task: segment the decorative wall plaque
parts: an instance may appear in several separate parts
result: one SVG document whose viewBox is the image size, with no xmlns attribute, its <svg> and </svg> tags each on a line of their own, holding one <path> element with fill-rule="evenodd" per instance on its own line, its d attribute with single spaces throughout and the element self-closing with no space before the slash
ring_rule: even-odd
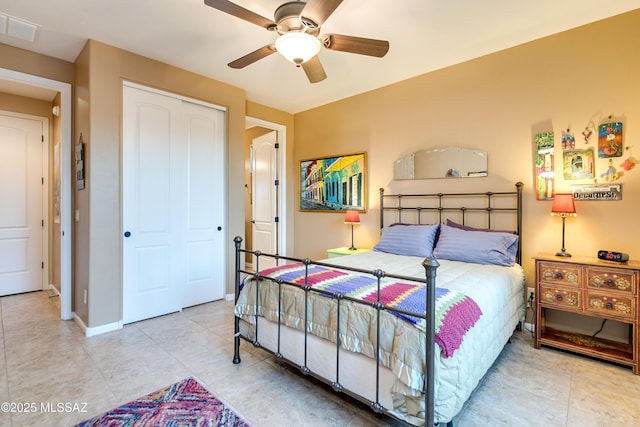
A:
<svg viewBox="0 0 640 427">
<path fill-rule="evenodd" d="M 571 189 L 575 200 L 586 200 L 609 201 L 615 201 L 622 200 L 622 184 L 589 184 L 587 185 L 571 185 Z"/>
</svg>

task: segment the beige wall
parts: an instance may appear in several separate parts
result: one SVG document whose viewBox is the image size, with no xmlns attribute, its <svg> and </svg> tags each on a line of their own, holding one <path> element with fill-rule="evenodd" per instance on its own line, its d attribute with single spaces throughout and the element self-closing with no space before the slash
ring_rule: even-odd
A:
<svg viewBox="0 0 640 427">
<path fill-rule="evenodd" d="M 47 101 L 26 97 L 0 92 L 0 110 L 16 112 L 23 114 L 28 114 L 43 117 L 50 119 L 52 115 L 51 113 L 52 103 Z"/>
<path fill-rule="evenodd" d="M 89 204 L 91 192 L 93 188 L 92 180 L 87 177 L 94 167 L 90 164 L 92 144 L 86 143 L 84 152 L 85 160 L 85 189 L 80 191 L 76 190 L 75 167 L 75 162 L 72 162 L 73 174 L 71 181 L 73 188 L 73 208 L 74 214 L 73 231 L 73 281 L 72 310 L 86 325 L 90 325 L 89 308 L 89 297 L 90 247 L 89 243 L 90 237 Z M 91 142 L 90 124 L 89 93 L 89 47 L 87 44 L 75 61 L 74 103 L 74 110 L 72 147 L 79 142 L 79 137 L 82 132 L 84 142 Z M 87 291 L 87 304 L 84 296 Z M 74 213 L 79 212 L 77 218 Z"/>
<path fill-rule="evenodd" d="M 73 63 L 51 57 L 46 56 L 0 43 L 0 67 L 57 81 L 68 83 L 72 83 L 74 75 L 73 72 L 74 68 Z"/>
<path fill-rule="evenodd" d="M 562 131 L 571 128 L 579 146 L 585 146 L 580 134 L 591 119 L 596 125 L 610 116 L 624 122 L 624 141 L 633 148 L 614 160 L 615 167 L 630 155 L 640 161 L 640 127 L 640 10 L 623 15 L 513 48 L 298 114 L 295 118 L 295 140 L 293 163 L 306 158 L 362 151 L 368 152 L 368 212 L 361 216 L 362 224 L 356 228 L 356 244 L 360 247 L 372 247 L 378 239 L 378 188 L 382 187 L 393 192 L 444 192 L 498 190 L 511 190 L 516 180 L 524 183 L 524 209 L 523 256 L 529 283 L 533 283 L 532 256 L 539 251 L 554 252 L 560 249 L 561 225 L 559 218 L 550 216 L 551 201 L 535 201 L 533 182 L 533 135 L 540 130 L 554 130 L 556 135 L 556 191 L 569 190 L 569 185 L 591 181 L 564 181 L 562 174 L 562 158 L 559 144 Z M 628 252 L 640 260 L 639 224 L 635 216 L 640 209 L 640 167 L 625 173 L 619 181 L 623 184 L 623 200 L 616 202 L 577 202 L 578 217 L 567 219 L 566 249 L 574 254 L 594 256 L 599 248 Z M 411 182 L 393 182 L 393 160 L 414 150 L 449 144 L 487 150 L 489 162 L 489 177 L 460 180 L 423 180 Z M 327 248 L 349 245 L 350 236 L 342 214 L 295 212 L 295 251 L 297 256 L 325 257 Z M 607 159 L 596 159 L 596 174 L 606 171 Z"/>
</svg>

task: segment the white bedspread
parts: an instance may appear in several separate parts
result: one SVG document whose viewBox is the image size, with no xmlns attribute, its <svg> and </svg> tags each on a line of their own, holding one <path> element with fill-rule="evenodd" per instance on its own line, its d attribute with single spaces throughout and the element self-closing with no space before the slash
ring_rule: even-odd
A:
<svg viewBox="0 0 640 427">
<path fill-rule="evenodd" d="M 480 380 L 491 366 L 512 334 L 519 321 L 524 320 L 524 273 L 519 265 L 508 267 L 474 264 L 444 260 L 438 260 L 440 265 L 436 274 L 436 286 L 457 290 L 473 298 L 482 310 L 483 314 L 475 325 L 468 333 L 460 348 L 449 358 L 437 357 L 435 365 L 436 375 L 435 422 L 448 422 L 457 414 Z M 324 260 L 334 265 L 372 269 L 381 269 L 388 273 L 404 275 L 424 280 L 425 270 L 421 263 L 425 260 L 419 257 L 400 256 L 381 252 L 367 252 L 348 256 Z"/>
</svg>

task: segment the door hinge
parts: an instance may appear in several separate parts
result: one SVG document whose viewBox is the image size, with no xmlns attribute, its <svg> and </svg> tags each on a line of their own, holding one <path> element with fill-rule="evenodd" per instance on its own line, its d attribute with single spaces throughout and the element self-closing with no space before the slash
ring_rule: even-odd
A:
<svg viewBox="0 0 640 427">
<path fill-rule="evenodd" d="M 275 143 L 274 147 L 276 148 L 274 149 L 279 149 L 279 143 Z"/>
<path fill-rule="evenodd" d="M 44 269 L 44 263 L 42 260 L 41 264 L 41 268 Z"/>
<path fill-rule="evenodd" d="M 274 185 L 277 186 L 279 185 L 279 181 L 277 178 L 274 182 Z"/>
<path fill-rule="evenodd" d="M 44 177 L 41 177 L 41 182 L 43 186 L 44 184 Z"/>
<path fill-rule="evenodd" d="M 279 222 L 279 217 L 276 216 L 274 219 L 274 222 L 277 223 Z"/>
<path fill-rule="evenodd" d="M 41 135 L 41 142 L 44 143 L 44 135 Z"/>
<path fill-rule="evenodd" d="M 43 228 L 44 226 L 44 220 L 43 219 L 41 220 L 42 226 Z"/>
</svg>

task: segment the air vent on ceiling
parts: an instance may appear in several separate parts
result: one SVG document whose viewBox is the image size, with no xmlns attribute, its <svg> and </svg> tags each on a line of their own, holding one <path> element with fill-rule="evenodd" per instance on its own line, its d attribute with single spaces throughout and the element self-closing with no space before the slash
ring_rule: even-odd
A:
<svg viewBox="0 0 640 427">
<path fill-rule="evenodd" d="M 0 34 L 5 35 L 25 41 L 32 43 L 35 41 L 38 29 L 38 25 L 8 15 L 0 14 Z"/>
</svg>

